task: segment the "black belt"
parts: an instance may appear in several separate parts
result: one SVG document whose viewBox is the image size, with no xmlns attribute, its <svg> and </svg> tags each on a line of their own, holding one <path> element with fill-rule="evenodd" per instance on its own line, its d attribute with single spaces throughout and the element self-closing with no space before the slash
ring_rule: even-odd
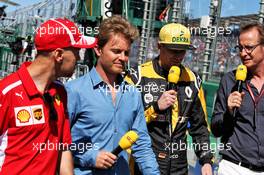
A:
<svg viewBox="0 0 264 175">
<path fill-rule="evenodd" d="M 222 158 L 226 160 L 236 164 L 243 167 L 247 168 L 253 171 L 260 172 L 264 172 L 264 166 L 256 166 L 249 163 L 247 163 L 235 160 L 229 157 L 223 155 Z"/>
</svg>

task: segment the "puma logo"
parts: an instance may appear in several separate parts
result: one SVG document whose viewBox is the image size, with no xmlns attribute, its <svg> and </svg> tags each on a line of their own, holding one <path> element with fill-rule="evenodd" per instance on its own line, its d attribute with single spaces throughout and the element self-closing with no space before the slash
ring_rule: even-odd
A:
<svg viewBox="0 0 264 175">
<path fill-rule="evenodd" d="M 16 96 L 21 97 L 22 101 L 23 99 L 22 92 L 23 94 L 22 90 L 20 93 L 15 93 Z"/>
</svg>

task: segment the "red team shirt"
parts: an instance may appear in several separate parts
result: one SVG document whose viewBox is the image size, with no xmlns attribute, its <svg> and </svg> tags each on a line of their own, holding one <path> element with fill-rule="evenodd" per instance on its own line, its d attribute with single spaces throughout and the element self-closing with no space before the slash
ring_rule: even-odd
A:
<svg viewBox="0 0 264 175">
<path fill-rule="evenodd" d="M 55 121 L 50 119 L 49 114 L 49 106 L 42 98 L 43 94 L 38 91 L 26 68 L 31 63 L 24 63 L 18 71 L 5 78 L 4 80 L 0 81 L 0 175 L 24 174 L 27 175 L 33 174 L 42 175 L 40 174 L 50 175 L 54 175 L 56 170 L 60 145 L 67 145 L 71 143 L 69 123 L 66 107 L 67 103 L 66 92 L 62 84 L 58 82 L 52 83 L 48 91 L 54 98 L 53 102 L 59 118 Z"/>
</svg>

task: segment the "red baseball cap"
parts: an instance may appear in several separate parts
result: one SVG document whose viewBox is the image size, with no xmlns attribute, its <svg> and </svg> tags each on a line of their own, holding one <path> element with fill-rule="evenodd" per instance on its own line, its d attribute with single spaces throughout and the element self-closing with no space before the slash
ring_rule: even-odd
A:
<svg viewBox="0 0 264 175">
<path fill-rule="evenodd" d="M 57 49 L 58 48 L 74 47 L 81 48 L 93 48 L 97 43 L 97 38 L 82 35 L 77 26 L 71 21 L 65 18 L 59 18 L 57 19 L 51 19 L 43 23 L 37 30 L 37 32 L 35 36 L 35 45 L 37 50 L 44 50 L 48 51 Z"/>
</svg>

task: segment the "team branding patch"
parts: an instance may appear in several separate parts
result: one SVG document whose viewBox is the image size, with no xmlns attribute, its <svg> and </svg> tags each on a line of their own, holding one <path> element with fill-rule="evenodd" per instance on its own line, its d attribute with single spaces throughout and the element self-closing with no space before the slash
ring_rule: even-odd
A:
<svg viewBox="0 0 264 175">
<path fill-rule="evenodd" d="M 144 95 L 144 99 L 145 103 L 149 104 L 149 103 L 153 102 L 153 95 L 149 93 Z"/>
<path fill-rule="evenodd" d="M 29 111 L 28 111 L 24 109 L 23 109 L 19 111 L 18 111 L 17 115 L 17 119 L 18 119 L 20 123 L 25 123 L 29 122 L 30 116 L 31 118 Z"/>
<path fill-rule="evenodd" d="M 159 87 L 156 82 L 149 82 L 144 86 L 142 87 L 145 89 L 142 89 L 143 91 L 148 92 L 155 92 L 153 93 L 161 91 L 161 89 L 159 89 Z"/>
<path fill-rule="evenodd" d="M 55 96 L 55 101 L 58 106 L 60 106 L 60 103 L 61 99 L 59 95 L 57 93 Z"/>
<path fill-rule="evenodd" d="M 33 114 L 35 119 L 37 120 L 41 120 L 42 118 L 43 113 L 42 112 L 41 108 L 37 108 L 33 110 Z"/>
<path fill-rule="evenodd" d="M 179 121 L 177 122 L 181 123 L 185 123 L 183 122 L 188 121 L 188 117 L 183 116 L 179 116 Z"/>
<path fill-rule="evenodd" d="M 185 88 L 185 93 L 188 98 L 191 98 L 193 92 L 191 88 L 188 86 Z"/>
<path fill-rule="evenodd" d="M 159 153 L 158 156 L 160 158 L 165 159 L 167 155 L 166 153 Z"/>
<path fill-rule="evenodd" d="M 43 106 L 41 105 L 32 105 L 34 106 L 29 106 L 15 107 L 14 109 L 16 121 L 16 126 L 25 126 L 37 124 L 41 124 L 45 123 L 45 119 L 43 110 Z"/>
<path fill-rule="evenodd" d="M 156 121 L 163 122 L 167 121 L 166 115 L 160 114 L 156 115 L 158 116 L 152 121 Z"/>
</svg>

